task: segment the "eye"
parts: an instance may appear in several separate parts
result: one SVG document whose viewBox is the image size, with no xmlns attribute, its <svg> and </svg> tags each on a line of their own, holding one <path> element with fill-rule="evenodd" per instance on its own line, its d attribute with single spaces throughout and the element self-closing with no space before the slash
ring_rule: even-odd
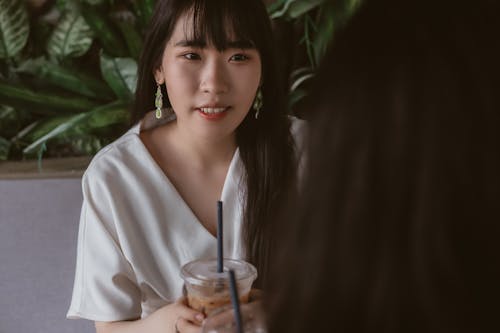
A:
<svg viewBox="0 0 500 333">
<path fill-rule="evenodd" d="M 231 61 L 235 61 L 239 62 L 248 60 L 249 58 L 249 57 L 243 54 L 237 54 L 233 55 L 230 59 Z"/>
<path fill-rule="evenodd" d="M 200 60 L 201 58 L 198 54 L 194 53 L 188 53 L 181 55 L 188 60 Z"/>
</svg>

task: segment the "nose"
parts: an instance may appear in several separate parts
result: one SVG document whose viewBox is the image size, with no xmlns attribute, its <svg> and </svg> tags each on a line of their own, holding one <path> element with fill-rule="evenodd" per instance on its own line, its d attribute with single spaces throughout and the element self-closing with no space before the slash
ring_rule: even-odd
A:
<svg viewBox="0 0 500 333">
<path fill-rule="evenodd" d="M 202 76 L 200 86 L 201 90 L 205 93 L 211 94 L 218 95 L 226 93 L 229 89 L 229 76 L 224 61 L 216 58 L 206 62 L 202 72 Z"/>
</svg>

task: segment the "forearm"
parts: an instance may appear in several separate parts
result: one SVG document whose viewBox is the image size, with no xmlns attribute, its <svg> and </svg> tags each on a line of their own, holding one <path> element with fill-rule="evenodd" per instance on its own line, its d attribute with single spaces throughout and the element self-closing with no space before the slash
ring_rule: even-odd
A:
<svg viewBox="0 0 500 333">
<path fill-rule="evenodd" d="M 161 315 L 164 311 L 158 310 L 146 318 L 128 321 L 104 322 L 95 322 L 96 333 L 144 333 L 142 332 L 154 333 L 158 332 L 165 333 L 175 332 L 174 327 L 175 323 L 169 315 Z"/>
</svg>

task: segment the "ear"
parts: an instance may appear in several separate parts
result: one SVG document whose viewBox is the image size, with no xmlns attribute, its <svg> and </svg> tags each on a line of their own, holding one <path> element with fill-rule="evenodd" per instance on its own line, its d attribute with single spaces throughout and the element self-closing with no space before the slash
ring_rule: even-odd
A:
<svg viewBox="0 0 500 333">
<path fill-rule="evenodd" d="M 163 72 L 163 70 L 161 66 L 155 70 L 154 71 L 153 73 L 156 83 L 159 85 L 163 84 L 165 82 Z"/>
</svg>

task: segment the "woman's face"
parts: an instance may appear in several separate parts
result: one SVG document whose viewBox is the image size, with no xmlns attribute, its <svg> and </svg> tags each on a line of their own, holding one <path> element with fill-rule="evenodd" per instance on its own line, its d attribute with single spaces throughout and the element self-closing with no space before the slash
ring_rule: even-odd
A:
<svg viewBox="0 0 500 333">
<path fill-rule="evenodd" d="M 261 79 L 261 60 L 258 51 L 253 48 L 246 48 L 237 40 L 231 40 L 230 47 L 220 52 L 211 44 L 193 40 L 192 15 L 188 13 L 181 16 L 177 22 L 171 37 L 166 46 L 163 55 L 161 65 L 154 73 L 157 83 L 161 84 L 165 83 L 169 99 L 177 117 L 177 126 L 191 135 L 199 136 L 205 139 L 211 139 L 220 140 L 234 135 L 236 129 L 248 113 L 252 104 Z"/>
</svg>

